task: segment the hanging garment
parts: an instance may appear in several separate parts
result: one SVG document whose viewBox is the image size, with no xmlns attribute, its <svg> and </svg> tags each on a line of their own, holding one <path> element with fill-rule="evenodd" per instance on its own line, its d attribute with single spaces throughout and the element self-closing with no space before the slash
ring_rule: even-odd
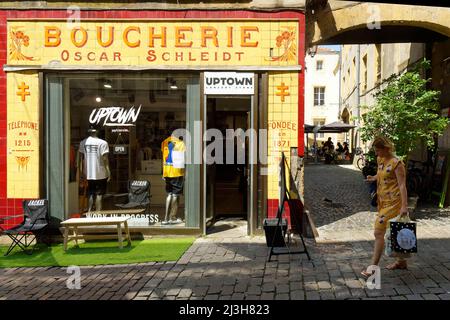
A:
<svg viewBox="0 0 450 320">
<path fill-rule="evenodd" d="M 185 146 L 184 142 L 179 139 L 175 137 L 170 136 L 162 142 L 161 147 L 163 158 L 163 177 L 173 178 L 176 177 L 184 176 L 184 160 Z"/>
</svg>

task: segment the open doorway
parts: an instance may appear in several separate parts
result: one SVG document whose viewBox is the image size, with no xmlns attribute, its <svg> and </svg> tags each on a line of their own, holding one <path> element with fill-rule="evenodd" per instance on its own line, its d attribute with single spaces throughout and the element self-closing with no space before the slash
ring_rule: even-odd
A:
<svg viewBox="0 0 450 320">
<path fill-rule="evenodd" d="M 220 160 L 214 163 L 206 165 L 206 218 L 207 226 L 210 227 L 219 221 L 227 220 L 233 221 L 232 225 L 236 225 L 236 221 L 240 221 L 240 225 L 249 219 L 250 172 L 249 159 L 249 137 L 246 135 L 244 139 L 239 139 L 235 136 L 230 136 L 226 134 L 232 130 L 236 133 L 240 130 L 245 133 L 251 126 L 251 97 L 220 97 L 208 96 L 206 106 L 206 129 L 215 129 L 221 132 L 223 151 L 222 156 L 215 158 Z M 213 232 L 214 228 L 209 228 L 209 232 Z M 206 144 L 214 143 L 214 139 Z M 222 228 L 226 227 L 221 225 Z"/>
</svg>

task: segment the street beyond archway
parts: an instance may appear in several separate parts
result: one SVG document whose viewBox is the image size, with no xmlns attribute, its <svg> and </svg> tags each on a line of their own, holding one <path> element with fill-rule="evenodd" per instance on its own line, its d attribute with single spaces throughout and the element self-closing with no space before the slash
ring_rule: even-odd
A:
<svg viewBox="0 0 450 320">
<path fill-rule="evenodd" d="M 361 172 L 352 165 L 311 165 L 305 166 L 305 202 L 310 209 L 313 216 L 314 223 L 319 233 L 320 240 L 338 241 L 359 240 L 372 240 L 372 227 L 375 216 L 375 208 L 370 206 L 370 198 L 367 185 Z"/>
<path fill-rule="evenodd" d="M 310 210 L 319 235 L 316 241 L 320 243 L 347 243 L 361 241 L 373 241 L 373 226 L 376 213 L 376 208 L 370 206 L 370 198 L 368 188 L 360 171 L 352 165 L 316 165 L 310 164 L 305 167 L 305 203 Z M 439 209 L 436 203 L 423 203 L 419 202 L 418 206 L 411 215 L 417 224 L 418 238 L 429 239 L 450 239 L 450 207 Z"/>
</svg>

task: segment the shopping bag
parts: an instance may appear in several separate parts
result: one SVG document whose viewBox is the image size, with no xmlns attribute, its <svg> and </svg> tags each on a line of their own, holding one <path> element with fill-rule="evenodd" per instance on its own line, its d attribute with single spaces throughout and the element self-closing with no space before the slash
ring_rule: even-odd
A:
<svg viewBox="0 0 450 320">
<path fill-rule="evenodd" d="M 391 235 L 389 226 L 386 230 L 384 238 L 385 242 L 385 248 L 384 252 L 386 256 L 391 257 L 395 256 L 394 255 L 394 253 L 391 248 Z"/>
<path fill-rule="evenodd" d="M 417 252 L 417 245 L 415 240 L 415 244 L 416 251 L 408 251 L 407 247 L 408 248 L 412 249 L 411 244 L 413 241 L 411 241 L 412 237 L 410 232 L 403 232 L 399 240 L 402 245 L 406 246 L 405 249 L 399 249 L 399 241 L 397 240 L 398 230 L 402 230 L 402 225 L 403 228 L 407 225 L 414 228 L 413 231 L 414 237 L 416 240 L 415 231 L 415 223 L 410 221 L 409 215 L 403 216 L 400 215 L 395 218 L 391 219 L 388 227 L 385 234 L 385 255 L 389 257 L 404 258 L 402 259 L 410 258 L 412 252 Z M 405 236 L 407 240 L 405 245 Z M 401 251 L 395 251 L 398 250 L 403 250 Z"/>
<path fill-rule="evenodd" d="M 394 252 L 399 253 L 417 253 L 416 223 L 410 221 L 408 215 L 406 220 L 399 220 L 390 222 L 391 241 L 391 247 Z"/>
</svg>

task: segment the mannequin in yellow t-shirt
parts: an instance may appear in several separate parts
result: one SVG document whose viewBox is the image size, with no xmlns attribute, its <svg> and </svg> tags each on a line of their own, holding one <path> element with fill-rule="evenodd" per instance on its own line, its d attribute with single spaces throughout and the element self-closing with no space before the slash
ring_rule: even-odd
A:
<svg viewBox="0 0 450 320">
<path fill-rule="evenodd" d="M 183 221 L 176 217 L 178 208 L 179 198 L 183 194 L 184 176 L 184 163 L 185 145 L 183 141 L 176 137 L 170 136 L 163 141 L 161 145 L 163 166 L 163 177 L 166 183 L 166 193 L 167 191 L 165 218 L 162 222 L 162 225 L 182 223 Z"/>
</svg>

